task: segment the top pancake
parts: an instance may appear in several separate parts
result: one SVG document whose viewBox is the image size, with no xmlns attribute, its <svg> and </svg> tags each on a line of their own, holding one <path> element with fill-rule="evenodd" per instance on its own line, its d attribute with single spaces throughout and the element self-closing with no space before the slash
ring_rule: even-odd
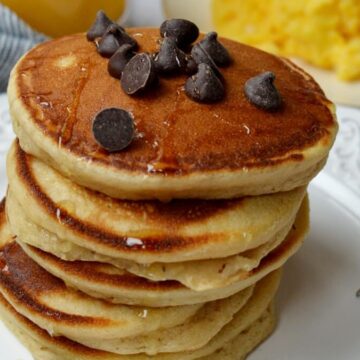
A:
<svg viewBox="0 0 360 360">
<path fill-rule="evenodd" d="M 83 33 L 58 39 L 39 45 L 22 58 L 12 72 L 9 88 L 10 109 L 15 129 L 24 150 L 46 161 L 76 182 L 115 197 L 133 199 L 158 198 L 162 199 L 195 197 L 200 198 L 226 198 L 244 195 L 253 195 L 288 190 L 307 183 L 323 166 L 337 129 L 332 106 L 314 80 L 290 62 L 245 45 L 225 39 L 221 40 L 232 56 L 233 64 L 221 70 L 226 82 L 226 97 L 221 102 L 209 105 L 196 103 L 188 98 L 183 90 L 186 75 L 162 78 L 159 86 L 140 96 L 131 97 L 124 93 L 117 79 L 112 78 L 107 71 L 108 60 L 97 54 L 95 44 L 87 41 Z M 96 113 L 107 107 L 120 107 L 133 114 L 139 136 L 123 151 L 111 154 L 100 148 L 91 131 L 93 119 Z M 285 101 L 282 110 L 270 113 L 256 108 L 246 100 L 243 90 L 245 81 L 266 69 L 276 73 L 276 85 Z M 159 29 L 132 29 L 131 32 L 140 45 L 139 51 L 154 52 L 158 51 Z"/>
</svg>

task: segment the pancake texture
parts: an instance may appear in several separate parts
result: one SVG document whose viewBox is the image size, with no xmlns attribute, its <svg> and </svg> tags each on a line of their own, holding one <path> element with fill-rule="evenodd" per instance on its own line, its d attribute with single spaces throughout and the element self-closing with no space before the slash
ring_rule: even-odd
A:
<svg viewBox="0 0 360 360">
<path fill-rule="evenodd" d="M 238 321 L 241 326 L 236 328 L 241 332 L 251 324 L 246 319 L 257 318 L 266 310 L 275 294 L 280 280 L 280 270 L 261 280 L 258 284 L 224 300 L 205 304 L 201 307 L 191 306 L 181 308 L 143 309 L 106 304 L 65 288 L 63 283 L 43 270 L 26 255 L 9 235 L 3 215 L 1 224 L 0 237 L 1 252 L 0 263 L 0 293 L 19 314 L 26 317 L 53 336 L 63 336 L 95 349 L 124 355 L 145 353 L 151 355 L 162 353 L 174 353 L 196 351 L 203 352 L 208 343 L 218 343 L 217 338 L 228 338 L 234 331 L 232 323 Z M 182 323 L 177 324 L 172 315 L 176 314 Z M 176 325 L 170 326 L 171 320 Z"/>
<path fill-rule="evenodd" d="M 221 258 L 238 254 L 274 240 L 282 231 L 284 238 L 295 217 L 307 190 L 303 187 L 288 192 L 230 200 L 213 201 L 177 200 L 166 204 L 158 202 L 139 202 L 115 200 L 77 186 L 37 159 L 24 153 L 15 141 L 8 155 L 7 168 L 11 191 L 29 220 L 57 236 L 61 240 L 65 240 L 96 253 L 115 258 L 124 259 L 146 264 L 156 262 L 169 263 L 204 259 Z M 69 253 L 74 254 L 74 248 L 70 248 Z"/>
<path fill-rule="evenodd" d="M 284 241 L 289 232 L 292 225 L 293 221 L 275 236 L 275 239 L 256 248 L 234 256 L 225 258 L 207 260 L 170 263 L 139 264 L 134 262 L 108 257 L 83 248 L 64 240 L 60 240 L 56 235 L 49 232 L 43 228 L 32 223 L 27 217 L 10 190 L 7 199 L 7 212 L 12 231 L 22 242 L 34 246 L 59 258 L 66 261 L 88 261 L 106 263 L 110 264 L 133 274 L 155 281 L 175 280 L 194 290 L 199 291 L 215 288 L 223 287 L 231 284 L 245 272 L 249 272 L 259 266 L 261 260 Z"/>
<path fill-rule="evenodd" d="M 23 253 L 17 244 L 13 244 L 3 249 L 4 254 L 2 260 L 7 267 L 7 271 L 0 278 L 0 291 L 16 310 L 53 335 L 58 336 L 62 335 L 86 345 L 96 348 L 124 354 L 138 353 L 177 352 L 185 350 L 193 350 L 203 346 L 222 329 L 245 304 L 250 297 L 253 289 L 249 288 L 240 293 L 221 301 L 206 304 L 201 307 L 192 306 L 184 307 L 151 309 L 108 304 L 82 295 L 66 287 L 54 277 L 50 276 Z M 279 276 L 272 282 L 274 291 L 267 291 L 268 296 L 272 295 L 277 287 Z"/>
<path fill-rule="evenodd" d="M 232 65 L 221 70 L 227 85 L 225 100 L 209 105 L 199 104 L 188 98 L 183 90 L 187 75 L 161 79 L 161 86 L 139 97 L 130 97 L 121 90 L 118 80 L 108 76 L 107 60 L 96 53 L 96 47 L 81 33 L 41 44 L 26 54 L 13 69 L 9 84 L 8 94 L 14 129 L 24 150 L 52 166 L 74 182 L 117 198 L 141 200 L 146 199 L 199 198 L 210 199 L 239 197 L 245 195 L 257 195 L 291 190 L 307 184 L 323 167 L 337 131 L 334 107 L 314 80 L 307 74 L 289 61 L 227 39 L 220 39 L 233 58 Z M 107 107 L 117 107 L 127 110 L 133 115 L 138 135 L 129 148 L 117 153 L 109 153 L 100 148 L 93 137 L 91 126 L 95 114 Z M 248 102 L 243 92 L 245 81 L 266 70 L 276 73 L 276 85 L 283 99 L 284 107 L 275 113 L 264 112 Z M 152 53 L 158 51 L 159 29 L 129 29 L 130 34 L 136 35 L 140 51 Z"/>
<path fill-rule="evenodd" d="M 0 279 L 0 291 L 6 298 L 19 312 L 28 317 L 53 335 L 66 334 L 69 338 L 81 336 L 91 339 L 95 339 L 100 336 L 104 339 L 139 335 L 156 330 L 176 326 L 191 318 L 200 309 L 202 305 L 192 305 L 174 308 L 175 307 L 153 309 L 149 310 L 145 308 L 111 304 L 91 298 L 73 290 L 67 288 L 63 282 L 47 273 L 29 258 L 15 242 L 2 249 L 1 263 L 2 271 Z"/>
<path fill-rule="evenodd" d="M 195 359 L 208 360 L 238 359 L 242 360 L 272 332 L 276 324 L 273 308 L 271 305 L 255 322 L 246 329 L 235 336 L 231 335 L 221 348 L 218 344 L 213 344 L 209 350 L 198 351 L 194 357 L 184 353 L 176 354 L 165 354 L 153 356 L 141 355 L 124 356 L 96 350 L 86 347 L 62 337 L 52 337 L 46 332 L 15 311 L 0 294 L 0 315 L 6 325 L 31 352 L 35 359 L 48 360 L 71 360 L 75 359 L 84 360 L 146 360 L 150 359 L 159 360 L 191 360 Z M 212 349 L 217 349 L 212 353 L 208 354 Z"/>
<path fill-rule="evenodd" d="M 282 266 L 300 247 L 308 231 L 309 225 L 309 212 L 307 199 L 305 199 L 291 230 L 283 242 L 260 262 L 258 267 L 250 271 L 241 271 L 232 277 L 230 284 L 201 291 L 189 288 L 176 281 L 166 281 L 154 282 L 128 274 L 127 272 L 111 265 L 86 261 L 66 261 L 30 245 L 26 244 L 25 238 L 19 237 L 17 240 L 27 254 L 38 264 L 73 288 L 78 289 L 94 297 L 106 299 L 112 302 L 153 306 L 154 307 L 181 305 L 199 303 L 228 297 L 254 284 L 268 274 Z M 196 267 L 192 276 L 197 277 Z M 191 276 L 190 261 L 188 272 Z"/>
</svg>

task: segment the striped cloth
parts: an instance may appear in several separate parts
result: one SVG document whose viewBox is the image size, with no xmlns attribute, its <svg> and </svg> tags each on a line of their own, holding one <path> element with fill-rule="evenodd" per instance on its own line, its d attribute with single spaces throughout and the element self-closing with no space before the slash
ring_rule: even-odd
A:
<svg viewBox="0 0 360 360">
<path fill-rule="evenodd" d="M 33 30 L 25 23 L 17 17 L 17 15 L 6 7 L 0 4 L 0 92 L 6 91 L 9 75 L 12 68 L 20 57 L 28 50 L 34 46 L 34 45 L 47 39 L 45 35 L 39 33 Z"/>
</svg>

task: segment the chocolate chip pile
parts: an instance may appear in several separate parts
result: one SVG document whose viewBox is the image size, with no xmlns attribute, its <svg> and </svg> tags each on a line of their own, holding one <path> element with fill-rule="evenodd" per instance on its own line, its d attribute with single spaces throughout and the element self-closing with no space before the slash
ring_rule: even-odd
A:
<svg viewBox="0 0 360 360">
<path fill-rule="evenodd" d="M 201 40 L 193 45 L 199 36 L 199 28 L 190 21 L 182 19 L 172 19 L 164 21 L 160 27 L 161 45 L 158 53 L 137 53 L 138 47 L 136 40 L 129 35 L 124 28 L 110 20 L 103 11 L 99 11 L 93 24 L 87 33 L 87 40 L 95 42 L 99 54 L 104 57 L 109 58 L 108 71 L 111 76 L 120 80 L 121 86 L 124 92 L 129 95 L 137 95 L 159 84 L 159 77 L 181 74 L 190 75 L 184 85 L 186 95 L 193 100 L 200 103 L 214 103 L 222 100 L 225 95 L 225 80 L 219 68 L 229 66 L 232 60 L 228 50 L 218 41 L 217 32 L 210 32 Z M 120 151 L 130 144 L 134 134 L 134 126 L 128 123 L 133 121 L 132 115 L 125 110 L 112 108 L 103 110 L 95 116 L 93 127 L 93 131 L 96 141 L 109 152 Z M 272 111 L 279 109 L 282 103 L 281 97 L 274 84 L 275 76 L 272 72 L 265 72 L 250 79 L 245 83 L 244 92 L 250 103 L 263 110 Z M 109 116 L 109 120 L 104 120 L 104 116 Z"/>
<path fill-rule="evenodd" d="M 191 44 L 199 37 L 199 29 L 194 23 L 183 19 L 172 19 L 164 21 L 160 27 L 161 45 L 159 52 L 154 54 L 136 53 L 138 46 L 136 40 L 126 33 L 125 29 L 110 20 L 103 11 L 99 11 L 93 24 L 87 34 L 87 40 L 95 42 L 100 55 L 109 58 L 108 69 L 110 75 L 121 80 L 121 88 L 129 95 L 134 95 L 142 92 L 157 84 L 160 76 L 167 76 L 179 74 L 186 74 L 190 76 L 185 85 L 185 92 L 192 99 L 198 102 L 209 103 L 220 101 L 225 95 L 224 79 L 218 67 L 228 66 L 231 62 L 231 58 L 226 48 L 218 41 L 216 32 L 210 32 L 200 41 L 191 47 Z"/>
</svg>

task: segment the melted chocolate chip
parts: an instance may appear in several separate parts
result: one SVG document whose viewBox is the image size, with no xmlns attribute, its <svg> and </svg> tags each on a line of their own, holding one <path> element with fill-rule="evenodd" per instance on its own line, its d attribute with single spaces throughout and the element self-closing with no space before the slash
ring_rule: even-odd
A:
<svg viewBox="0 0 360 360">
<path fill-rule="evenodd" d="M 172 37 L 176 40 L 177 44 L 181 49 L 189 45 L 197 39 L 199 35 L 199 29 L 195 24 L 190 21 L 182 19 L 171 19 L 163 22 L 160 28 L 160 33 L 162 37 Z"/>
<path fill-rule="evenodd" d="M 185 85 L 185 91 L 188 96 L 192 99 L 198 102 L 207 103 L 211 103 L 216 102 L 220 100 L 224 97 L 225 91 L 224 87 L 220 79 L 216 75 L 213 69 L 208 65 L 203 63 L 199 64 L 197 73 L 188 79 Z"/>
<path fill-rule="evenodd" d="M 96 40 L 95 39 L 103 36 L 105 32 L 108 27 L 112 22 L 102 10 L 101 10 L 97 12 L 95 21 L 94 22 L 91 26 L 87 33 L 87 39 L 90 41 Z"/>
<path fill-rule="evenodd" d="M 122 72 L 129 61 L 136 54 L 132 45 L 130 44 L 124 44 L 113 54 L 108 63 L 108 70 L 111 76 L 115 77 L 120 79 L 121 77 Z"/>
<path fill-rule="evenodd" d="M 97 143 L 109 152 L 116 152 L 125 149 L 132 141 L 134 137 L 135 129 L 133 118 L 128 111 L 118 108 L 108 108 L 97 113 L 94 119 L 92 131 Z"/>
<path fill-rule="evenodd" d="M 126 65 L 123 71 L 121 79 L 121 85 L 123 89 L 127 94 L 132 95 L 138 92 L 143 91 L 151 86 L 157 79 L 157 75 L 154 63 L 150 55 L 145 53 L 141 53 L 134 56 Z"/>
<path fill-rule="evenodd" d="M 229 53 L 227 49 L 219 42 L 217 38 L 218 36 L 216 32 L 209 32 L 205 37 L 204 39 L 200 41 L 201 46 L 207 53 L 210 56 L 217 66 L 228 66 L 231 62 L 231 58 Z"/>
<path fill-rule="evenodd" d="M 219 69 L 215 63 L 212 58 L 208 53 L 203 47 L 201 43 L 196 43 L 193 47 L 191 51 L 191 55 L 196 64 L 200 65 L 198 64 L 204 63 L 211 67 L 216 74 L 220 79 L 224 79 Z"/>
<path fill-rule="evenodd" d="M 185 71 L 187 65 L 186 54 L 181 50 L 177 46 L 176 40 L 170 37 L 164 39 L 161 46 L 159 53 L 154 57 L 154 63 L 156 68 L 159 73 L 168 74 L 177 73 L 181 71 Z"/>
<path fill-rule="evenodd" d="M 266 110 L 271 111 L 279 109 L 282 103 L 281 96 L 278 91 L 274 84 L 275 76 L 273 72 L 268 71 L 260 74 L 254 77 L 249 79 L 245 84 L 244 89 L 245 94 L 249 101 L 254 105 L 262 109 Z"/>
</svg>

